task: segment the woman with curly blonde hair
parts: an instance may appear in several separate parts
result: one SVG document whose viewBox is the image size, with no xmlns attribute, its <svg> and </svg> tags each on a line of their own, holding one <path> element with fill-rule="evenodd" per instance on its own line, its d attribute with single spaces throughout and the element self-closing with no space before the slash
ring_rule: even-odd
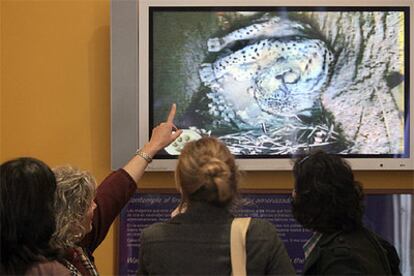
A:
<svg viewBox="0 0 414 276">
<path fill-rule="evenodd" d="M 93 215 L 96 205 L 94 200 L 96 192 L 96 183 L 94 178 L 89 172 L 80 170 L 69 166 L 64 166 L 53 169 L 58 185 L 55 196 L 55 201 L 54 206 L 56 218 L 56 230 L 52 237 L 50 244 L 55 248 L 64 249 L 65 253 L 65 264 L 75 275 L 78 271 L 85 276 L 85 271 L 79 271 L 72 263 L 77 261 L 78 258 L 80 261 L 85 254 L 82 247 L 77 244 L 92 230 L 92 223 Z M 87 257 L 82 260 L 88 265 L 90 275 L 97 275 L 96 269 Z"/>
<path fill-rule="evenodd" d="M 57 229 L 52 238 L 51 243 L 54 246 L 60 248 L 74 247 L 77 242 L 84 236 L 91 231 L 91 214 L 96 207 L 94 200 L 96 192 L 96 187 L 95 180 L 89 172 L 79 170 L 70 166 L 53 168 L 59 187 L 56 192 L 55 204 L 54 205 L 56 215 L 56 221 Z"/>
<path fill-rule="evenodd" d="M 124 167 L 113 172 L 97 187 L 94 179 L 89 172 L 79 170 L 69 166 L 55 168 L 54 173 L 57 180 L 57 186 L 54 205 L 56 218 L 56 230 L 50 242 L 51 246 L 64 252 L 64 263 L 73 275 L 99 275 L 94 264 L 93 252 L 104 239 L 112 223 L 135 192 L 137 188 L 138 182 L 148 164 L 156 153 L 176 139 L 183 132 L 175 127 L 173 123 L 176 107 L 173 105 L 168 117 L 167 121 L 154 128 L 150 141 L 141 148 L 136 154 Z"/>
</svg>

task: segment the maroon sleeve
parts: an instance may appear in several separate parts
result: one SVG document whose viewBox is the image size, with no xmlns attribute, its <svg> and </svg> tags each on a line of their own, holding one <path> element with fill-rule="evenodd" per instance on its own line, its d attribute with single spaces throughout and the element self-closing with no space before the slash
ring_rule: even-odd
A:
<svg viewBox="0 0 414 276">
<path fill-rule="evenodd" d="M 97 189 L 95 200 L 97 206 L 94 212 L 92 227 L 92 231 L 85 236 L 79 245 L 89 251 L 86 253 L 91 254 L 105 238 L 110 227 L 114 220 L 120 213 L 122 209 L 133 195 L 136 190 L 136 183 L 128 173 L 122 169 L 113 172 L 108 176 L 105 179 Z"/>
</svg>

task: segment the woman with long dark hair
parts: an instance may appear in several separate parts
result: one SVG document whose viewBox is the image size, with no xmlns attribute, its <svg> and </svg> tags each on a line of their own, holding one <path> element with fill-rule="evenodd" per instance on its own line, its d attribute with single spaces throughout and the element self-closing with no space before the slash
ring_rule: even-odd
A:
<svg viewBox="0 0 414 276">
<path fill-rule="evenodd" d="M 32 158 L 20 158 L 4 162 L 0 167 L 0 193 L 1 199 L 0 203 L 1 235 L 1 275 L 69 275 L 69 271 L 57 261 L 59 257 L 57 251 L 52 249 L 49 242 L 55 230 L 55 216 L 53 210 L 53 205 L 56 186 L 56 179 L 50 168 L 42 161 Z"/>
</svg>

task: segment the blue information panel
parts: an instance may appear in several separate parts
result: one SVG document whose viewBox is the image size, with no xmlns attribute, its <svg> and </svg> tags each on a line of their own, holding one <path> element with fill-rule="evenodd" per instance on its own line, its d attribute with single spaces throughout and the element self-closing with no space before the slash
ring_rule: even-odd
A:
<svg viewBox="0 0 414 276">
<path fill-rule="evenodd" d="M 157 222 L 168 220 L 179 202 L 180 198 L 178 194 L 159 193 L 136 193 L 121 213 L 119 237 L 119 275 L 136 275 L 138 268 L 138 258 L 140 234 L 143 228 Z M 292 216 L 290 204 L 290 195 L 284 194 L 263 194 L 243 194 L 243 198 L 246 202 L 236 215 L 242 217 L 263 218 L 273 223 L 277 229 L 280 237 L 284 243 L 294 266 L 298 274 L 302 272 L 304 262 L 303 245 L 311 235 L 309 231 L 301 227 Z M 406 227 L 398 221 L 404 219 L 399 211 L 404 210 L 404 200 L 408 198 L 411 204 L 411 195 L 371 195 L 366 197 L 365 224 L 395 245 L 398 251 L 404 251 L 404 242 L 410 244 L 411 228 L 401 230 L 401 226 Z M 402 261 L 405 268 L 411 270 L 411 266 L 402 255 Z M 399 238 L 395 232 L 408 234 Z M 405 251 L 410 250 L 409 245 Z"/>
</svg>

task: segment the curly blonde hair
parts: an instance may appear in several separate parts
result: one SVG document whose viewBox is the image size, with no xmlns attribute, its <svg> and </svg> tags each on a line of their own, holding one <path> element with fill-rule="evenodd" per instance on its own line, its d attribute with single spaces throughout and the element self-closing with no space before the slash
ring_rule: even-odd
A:
<svg viewBox="0 0 414 276">
<path fill-rule="evenodd" d="M 62 249 L 63 248 L 73 247 L 90 230 L 85 228 L 82 223 L 95 196 L 96 190 L 96 182 L 92 175 L 86 171 L 80 171 L 79 169 L 68 166 L 61 166 L 53 169 L 57 182 L 57 187 L 55 195 L 54 207 L 56 218 L 56 230 L 50 242 L 53 247 Z"/>
<path fill-rule="evenodd" d="M 240 172 L 237 167 L 234 157 L 226 146 L 222 142 L 215 138 L 211 137 L 205 137 L 198 140 L 187 143 L 180 155 L 175 173 L 176 183 L 182 195 L 182 199 L 179 207 L 180 209 L 194 201 L 202 201 L 225 207 L 230 207 L 238 197 L 238 187 L 240 176 Z"/>
</svg>

